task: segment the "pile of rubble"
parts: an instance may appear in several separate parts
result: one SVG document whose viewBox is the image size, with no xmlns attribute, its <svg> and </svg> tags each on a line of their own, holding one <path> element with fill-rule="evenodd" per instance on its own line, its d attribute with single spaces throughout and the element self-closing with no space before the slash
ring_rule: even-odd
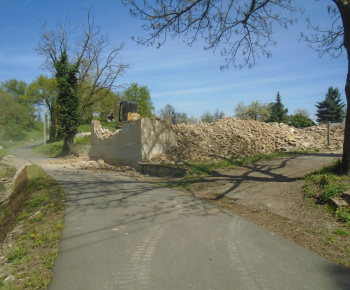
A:
<svg viewBox="0 0 350 290">
<path fill-rule="evenodd" d="M 94 122 L 94 129 L 97 136 L 102 139 L 106 139 L 110 138 L 116 134 L 120 131 L 120 129 L 114 130 L 116 131 L 111 131 L 107 129 L 103 128 L 100 122 Z"/>
<path fill-rule="evenodd" d="M 225 118 L 213 123 L 203 123 L 191 125 L 180 124 L 171 126 L 177 138 L 177 145 L 172 147 L 167 154 L 160 155 L 146 162 L 155 163 L 171 163 L 180 162 L 192 159 L 204 160 L 220 158 L 241 157 L 251 156 L 259 154 L 267 154 L 279 151 L 302 150 L 310 148 L 320 148 L 328 146 L 328 129 L 326 125 L 316 126 L 300 129 L 294 128 L 282 123 L 266 123 L 255 121 L 241 120 L 233 118 Z M 340 127 L 331 127 L 331 147 L 342 147 L 344 135 L 344 128 Z"/>
<path fill-rule="evenodd" d="M 121 175 L 132 177 L 139 177 L 140 175 L 135 169 L 129 166 L 113 166 L 108 164 L 103 161 L 105 160 L 99 160 L 95 161 L 93 160 L 89 160 L 88 156 L 83 155 L 76 157 L 64 158 L 60 158 L 49 161 L 38 162 L 38 164 L 41 164 L 42 166 L 58 168 L 64 168 L 79 169 L 91 171 L 96 172 L 101 172 L 101 173 L 106 171 L 115 172 Z"/>
</svg>

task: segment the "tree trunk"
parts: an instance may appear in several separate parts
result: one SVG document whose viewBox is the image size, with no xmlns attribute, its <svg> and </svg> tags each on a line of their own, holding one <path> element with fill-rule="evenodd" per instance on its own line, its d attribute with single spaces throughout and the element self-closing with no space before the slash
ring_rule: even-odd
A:
<svg viewBox="0 0 350 290">
<path fill-rule="evenodd" d="M 349 51 L 348 53 L 348 71 L 345 88 L 345 91 L 347 102 L 346 118 L 345 122 L 344 141 L 343 150 L 342 165 L 343 173 L 344 173 L 348 175 L 350 174 L 350 66 Z"/>
<path fill-rule="evenodd" d="M 63 149 L 62 150 L 64 154 L 69 154 L 73 152 L 73 147 L 74 135 L 72 136 L 66 136 L 64 139 L 63 145 Z"/>
<path fill-rule="evenodd" d="M 349 175 L 350 173 L 350 4 L 345 4 L 341 1 L 334 1 L 339 9 L 343 24 L 344 30 L 344 46 L 347 52 L 348 72 L 346 80 L 345 91 L 347 102 L 346 120 L 345 122 L 344 141 L 343 150 L 342 165 L 343 173 Z"/>
<path fill-rule="evenodd" d="M 50 110 L 50 123 L 49 138 L 49 142 L 53 142 L 56 141 L 56 132 L 57 134 L 56 125 L 56 121 L 55 114 L 53 110 L 54 109 Z"/>
</svg>

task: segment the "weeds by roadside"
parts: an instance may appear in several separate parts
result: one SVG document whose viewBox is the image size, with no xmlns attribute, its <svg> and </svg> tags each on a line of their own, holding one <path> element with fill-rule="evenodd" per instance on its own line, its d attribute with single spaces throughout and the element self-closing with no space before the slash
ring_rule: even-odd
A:
<svg viewBox="0 0 350 290">
<path fill-rule="evenodd" d="M 326 167 L 319 171 L 309 175 L 305 177 L 306 182 L 304 188 L 305 197 L 314 200 L 315 203 L 323 205 L 330 207 L 329 208 L 339 220 L 346 223 L 350 222 L 350 214 L 349 209 L 345 207 L 343 208 L 334 208 L 330 205 L 326 205 L 332 197 L 341 197 L 344 192 L 349 188 L 350 184 L 350 178 L 345 175 L 341 175 L 340 172 L 341 163 L 339 162 L 331 166 Z"/>
<path fill-rule="evenodd" d="M 305 178 L 304 194 L 308 204 L 322 208 L 326 212 L 330 212 L 334 217 L 339 227 L 332 232 L 327 231 L 320 236 L 320 241 L 323 245 L 323 249 L 328 252 L 332 252 L 332 247 L 339 247 L 337 257 L 334 255 L 334 260 L 345 266 L 350 267 L 350 263 L 349 259 L 350 253 L 349 239 L 350 231 L 350 211 L 348 206 L 336 208 L 332 203 L 329 203 L 330 199 L 335 198 L 340 199 L 345 191 L 349 188 L 350 182 L 350 178 L 346 175 L 341 175 L 341 163 L 339 162 L 331 166 L 326 167 L 321 170 L 307 176 Z M 339 245 L 341 240 L 345 244 L 344 248 Z"/>
<path fill-rule="evenodd" d="M 2 254 L 6 259 L 1 264 L 0 288 L 5 289 L 44 289 L 49 285 L 52 273 L 51 269 L 58 252 L 59 242 L 61 238 L 61 233 L 64 226 L 64 222 L 63 218 L 65 205 L 65 197 L 59 185 L 40 168 L 34 165 L 27 167 L 28 177 L 28 183 L 24 193 L 20 193 L 28 197 L 23 204 L 23 208 L 18 215 L 13 217 L 14 227 L 13 233 L 18 233 L 8 236 L 1 249 Z M 8 207 L 6 216 L 11 216 L 15 210 L 20 204 L 12 203 L 10 209 Z"/>
</svg>

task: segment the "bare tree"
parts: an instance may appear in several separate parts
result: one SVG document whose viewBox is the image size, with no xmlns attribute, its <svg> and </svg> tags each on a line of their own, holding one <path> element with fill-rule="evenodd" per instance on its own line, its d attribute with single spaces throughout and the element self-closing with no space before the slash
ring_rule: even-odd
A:
<svg viewBox="0 0 350 290">
<path fill-rule="evenodd" d="M 71 63 L 79 63 L 78 82 L 78 93 L 80 100 L 80 118 L 84 118 L 89 115 L 88 111 L 95 103 L 100 101 L 107 95 L 109 91 L 116 89 L 121 86 L 116 84 L 117 78 L 121 76 L 130 65 L 121 62 L 119 57 L 124 45 L 114 46 L 107 35 L 102 35 L 100 27 L 94 23 L 94 18 L 88 10 L 86 24 L 81 24 L 78 28 L 78 33 L 74 32 L 77 37 L 71 39 L 72 31 L 67 22 L 57 23 L 54 30 L 49 30 L 47 21 L 42 24 L 39 33 L 40 40 L 38 44 L 37 51 L 46 58 L 42 66 L 54 73 L 55 69 L 54 65 L 63 51 L 67 51 Z"/>
<path fill-rule="evenodd" d="M 143 28 L 150 32 L 148 37 L 138 38 L 137 41 L 142 44 L 154 44 L 156 40 L 159 48 L 168 38 L 172 39 L 179 35 L 184 35 L 186 42 L 191 46 L 198 37 L 203 37 L 207 45 L 204 49 L 221 50 L 222 56 L 226 59 L 222 69 L 232 64 L 239 67 L 246 66 L 253 66 L 261 54 L 269 57 L 271 53 L 269 47 L 276 44 L 272 37 L 275 23 L 285 28 L 295 20 L 290 15 L 300 10 L 290 5 L 291 0 L 282 0 L 278 1 L 264 0 L 239 1 L 235 0 L 224 1 L 204 0 L 184 1 L 160 0 L 155 2 L 151 1 L 140 1 L 143 5 L 138 5 L 137 0 L 123 0 L 124 4 L 131 6 L 131 14 L 137 18 L 145 21 Z M 286 16 L 281 15 L 283 11 L 288 11 Z"/>
<path fill-rule="evenodd" d="M 137 18 L 145 21 L 144 28 L 150 32 L 149 37 L 136 39 L 139 43 L 153 44 L 157 39 L 159 47 L 167 40 L 183 34 L 188 44 L 192 44 L 198 37 L 203 37 L 207 44 L 206 48 L 215 50 L 219 48 L 225 60 L 224 68 L 232 65 L 241 67 L 254 65 L 259 57 L 263 55 L 270 57 L 269 47 L 276 44 L 272 37 L 275 25 L 286 27 L 294 21 L 293 16 L 295 12 L 302 12 L 303 10 L 292 5 L 292 0 L 196 0 L 189 1 L 185 0 L 172 0 L 142 1 L 140 6 L 134 0 L 123 0 L 125 4 L 131 6 L 131 14 Z M 321 54 L 328 53 L 335 57 L 340 56 L 344 48 L 347 55 L 348 72 L 345 87 L 345 91 L 348 104 L 350 103 L 350 0 L 329 0 L 330 4 L 328 9 L 333 21 L 330 28 L 322 29 L 318 25 L 313 25 L 309 21 L 309 27 L 317 32 L 313 36 L 304 38 Z M 350 175 L 350 105 L 347 109 L 342 164 L 343 171 Z"/>
</svg>

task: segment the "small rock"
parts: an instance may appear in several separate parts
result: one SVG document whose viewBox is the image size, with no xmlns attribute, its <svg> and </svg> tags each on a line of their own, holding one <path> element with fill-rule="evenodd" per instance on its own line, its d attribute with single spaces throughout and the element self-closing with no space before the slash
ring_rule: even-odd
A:
<svg viewBox="0 0 350 290">
<path fill-rule="evenodd" d="M 23 234 L 23 230 L 20 228 L 16 229 L 12 232 L 12 239 L 16 240 L 17 239 Z"/>
<path fill-rule="evenodd" d="M 340 209 L 345 207 L 349 207 L 346 201 L 340 198 L 336 197 L 333 197 L 328 199 L 328 204 L 332 207 L 336 209 Z"/>
<path fill-rule="evenodd" d="M 13 275 L 9 275 L 9 276 L 5 278 L 4 283 L 5 284 L 6 284 L 14 280 L 15 280 L 15 276 Z"/>
</svg>

